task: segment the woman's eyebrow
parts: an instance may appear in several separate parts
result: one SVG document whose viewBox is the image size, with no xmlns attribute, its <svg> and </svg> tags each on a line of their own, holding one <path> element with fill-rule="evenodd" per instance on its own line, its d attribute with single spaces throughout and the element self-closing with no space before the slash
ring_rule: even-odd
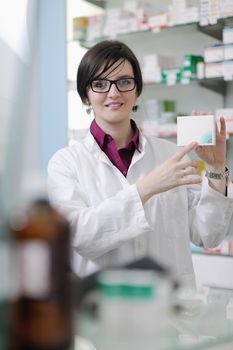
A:
<svg viewBox="0 0 233 350">
<path fill-rule="evenodd" d="M 117 77 L 116 79 L 112 79 L 107 77 L 99 77 L 96 79 L 94 80 L 115 80 L 127 78 L 134 78 L 134 76 L 130 74 L 123 74 L 125 75 L 121 75 L 117 76 Z"/>
<path fill-rule="evenodd" d="M 133 74 L 124 74 L 126 75 L 119 76 L 119 78 L 133 78 Z"/>
</svg>

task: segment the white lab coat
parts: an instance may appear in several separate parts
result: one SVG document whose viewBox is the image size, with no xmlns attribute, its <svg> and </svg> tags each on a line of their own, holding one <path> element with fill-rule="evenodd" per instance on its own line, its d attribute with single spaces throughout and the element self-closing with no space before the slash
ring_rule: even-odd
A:
<svg viewBox="0 0 233 350">
<path fill-rule="evenodd" d="M 68 218 L 72 228 L 72 243 L 74 254 L 74 269 L 76 273 L 82 276 L 97 269 L 113 265 L 126 263 L 144 256 L 148 256 L 173 269 L 174 273 L 185 282 L 194 283 L 194 275 L 190 250 L 190 239 L 194 244 L 213 247 L 219 244 L 226 234 L 233 211 L 233 199 L 225 197 L 208 186 L 208 182 L 204 177 L 202 185 L 180 186 L 166 192 L 155 195 L 143 206 L 140 199 L 135 182 L 176 152 L 178 148 L 174 143 L 154 137 L 140 134 L 140 152 L 136 150 L 134 154 L 126 179 L 101 150 L 89 131 L 86 138 L 56 152 L 49 162 L 48 171 L 48 189 L 51 202 Z"/>
</svg>

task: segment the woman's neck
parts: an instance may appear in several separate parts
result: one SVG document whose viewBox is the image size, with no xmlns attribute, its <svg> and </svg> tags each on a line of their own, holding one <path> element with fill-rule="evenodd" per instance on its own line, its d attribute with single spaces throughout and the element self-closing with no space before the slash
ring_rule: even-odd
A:
<svg viewBox="0 0 233 350">
<path fill-rule="evenodd" d="M 115 142 L 118 150 L 119 149 L 124 148 L 129 142 L 132 139 L 133 133 L 130 120 L 127 120 L 123 123 L 109 124 L 103 125 L 96 121 L 97 123 L 102 129 L 105 133 L 111 135 Z"/>
</svg>

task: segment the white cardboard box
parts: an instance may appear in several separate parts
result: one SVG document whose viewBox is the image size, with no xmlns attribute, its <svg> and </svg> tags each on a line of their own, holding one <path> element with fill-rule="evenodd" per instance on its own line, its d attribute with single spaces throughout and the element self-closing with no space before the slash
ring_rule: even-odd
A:
<svg viewBox="0 0 233 350">
<path fill-rule="evenodd" d="M 177 143 L 180 147 L 188 144 L 194 141 L 198 142 L 199 145 L 215 145 L 216 141 L 216 124 L 214 115 L 196 115 L 192 116 L 187 116 L 177 117 Z"/>
</svg>

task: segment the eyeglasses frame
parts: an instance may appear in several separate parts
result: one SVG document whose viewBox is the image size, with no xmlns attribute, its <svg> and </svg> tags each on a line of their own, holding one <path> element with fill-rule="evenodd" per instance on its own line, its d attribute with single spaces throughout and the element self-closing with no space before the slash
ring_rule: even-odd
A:
<svg viewBox="0 0 233 350">
<path fill-rule="evenodd" d="M 133 77 L 126 78 L 128 77 L 124 78 L 121 78 L 116 80 L 102 79 L 94 79 L 90 82 L 90 86 L 93 92 L 98 93 L 108 93 L 110 90 L 113 84 L 114 84 L 119 92 L 128 92 L 134 90 L 136 86 L 136 79 Z M 95 91 L 92 86 L 92 83 L 97 80 L 101 80 L 110 82 L 110 85 L 108 90 L 106 91 Z M 134 86 L 130 90 L 126 90 L 122 91 L 118 88 L 117 83 L 118 81 L 123 80 L 125 79 L 129 79 L 134 81 Z"/>
</svg>

